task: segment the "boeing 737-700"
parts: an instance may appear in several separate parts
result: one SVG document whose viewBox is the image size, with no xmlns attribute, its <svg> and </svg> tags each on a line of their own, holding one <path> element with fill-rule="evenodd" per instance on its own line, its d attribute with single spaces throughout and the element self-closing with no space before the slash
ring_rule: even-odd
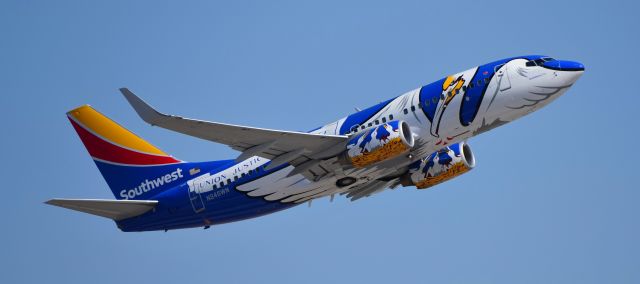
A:
<svg viewBox="0 0 640 284">
<path fill-rule="evenodd" d="M 286 131 L 243 126 L 192 119 L 160 113 L 125 87 L 121 92 L 141 118 L 149 124 L 191 136 L 227 145 L 241 154 L 235 159 L 201 162 L 186 162 L 167 154 L 87 105 L 68 111 L 67 116 L 115 196 L 116 200 L 84 199 L 52 199 L 45 203 L 113 219 L 121 231 L 144 231 L 204 227 L 257 217 L 325 197 L 333 199 L 335 195 L 344 195 L 353 201 L 370 196 L 389 188 L 405 187 L 428 188 L 461 175 L 474 168 L 475 160 L 468 139 L 542 108 L 566 92 L 584 72 L 584 66 L 577 62 L 554 59 L 546 56 L 533 55 L 503 59 L 448 76 L 437 81 L 357 112 L 308 132 Z"/>
</svg>

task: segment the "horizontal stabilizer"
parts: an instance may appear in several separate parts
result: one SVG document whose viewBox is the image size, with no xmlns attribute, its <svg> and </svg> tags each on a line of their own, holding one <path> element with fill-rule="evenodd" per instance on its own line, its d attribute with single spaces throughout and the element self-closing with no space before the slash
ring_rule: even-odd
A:
<svg viewBox="0 0 640 284">
<path fill-rule="evenodd" d="M 44 203 L 91 214 L 108 218 L 118 221 L 143 214 L 154 208 L 157 205 L 158 201 L 154 200 L 114 200 L 92 199 L 52 199 Z"/>
</svg>

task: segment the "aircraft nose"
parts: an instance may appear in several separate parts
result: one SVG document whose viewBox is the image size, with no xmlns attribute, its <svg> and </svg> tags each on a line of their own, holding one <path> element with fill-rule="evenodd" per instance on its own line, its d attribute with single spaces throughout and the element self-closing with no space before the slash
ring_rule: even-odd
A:
<svg viewBox="0 0 640 284">
<path fill-rule="evenodd" d="M 554 61 L 550 61 L 544 62 L 543 66 L 551 69 L 563 71 L 584 71 L 585 69 L 584 65 L 581 63 L 573 61 L 561 60 L 552 60 Z"/>
</svg>

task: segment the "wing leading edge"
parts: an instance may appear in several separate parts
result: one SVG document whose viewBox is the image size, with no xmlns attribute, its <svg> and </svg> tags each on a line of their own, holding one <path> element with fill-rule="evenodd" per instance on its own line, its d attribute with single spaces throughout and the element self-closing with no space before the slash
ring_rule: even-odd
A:
<svg viewBox="0 0 640 284">
<path fill-rule="evenodd" d="M 311 160 L 320 160 L 332 157 L 342 152 L 349 137 L 340 135 L 327 135 L 290 131 L 275 130 L 191 119 L 173 115 L 169 115 L 159 112 L 126 88 L 119 89 L 127 100 L 142 119 L 149 124 L 191 136 L 227 145 L 236 150 L 244 152 L 237 159 L 238 161 L 254 156 L 258 156 L 271 159 L 274 167 L 284 163 L 289 163 L 295 166 L 300 165 Z"/>
</svg>

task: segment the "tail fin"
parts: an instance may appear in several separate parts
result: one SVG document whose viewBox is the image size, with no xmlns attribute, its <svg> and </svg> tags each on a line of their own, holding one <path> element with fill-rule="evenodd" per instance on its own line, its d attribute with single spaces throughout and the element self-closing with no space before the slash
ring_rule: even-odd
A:
<svg viewBox="0 0 640 284">
<path fill-rule="evenodd" d="M 181 161 L 169 155 L 126 129 L 89 106 L 85 105 L 68 112 L 67 116 L 117 199 L 147 199 L 169 188 L 179 185 L 182 180 L 186 179 L 188 170 L 190 175 L 199 172 L 199 168 L 193 168 L 194 164 Z"/>
</svg>

